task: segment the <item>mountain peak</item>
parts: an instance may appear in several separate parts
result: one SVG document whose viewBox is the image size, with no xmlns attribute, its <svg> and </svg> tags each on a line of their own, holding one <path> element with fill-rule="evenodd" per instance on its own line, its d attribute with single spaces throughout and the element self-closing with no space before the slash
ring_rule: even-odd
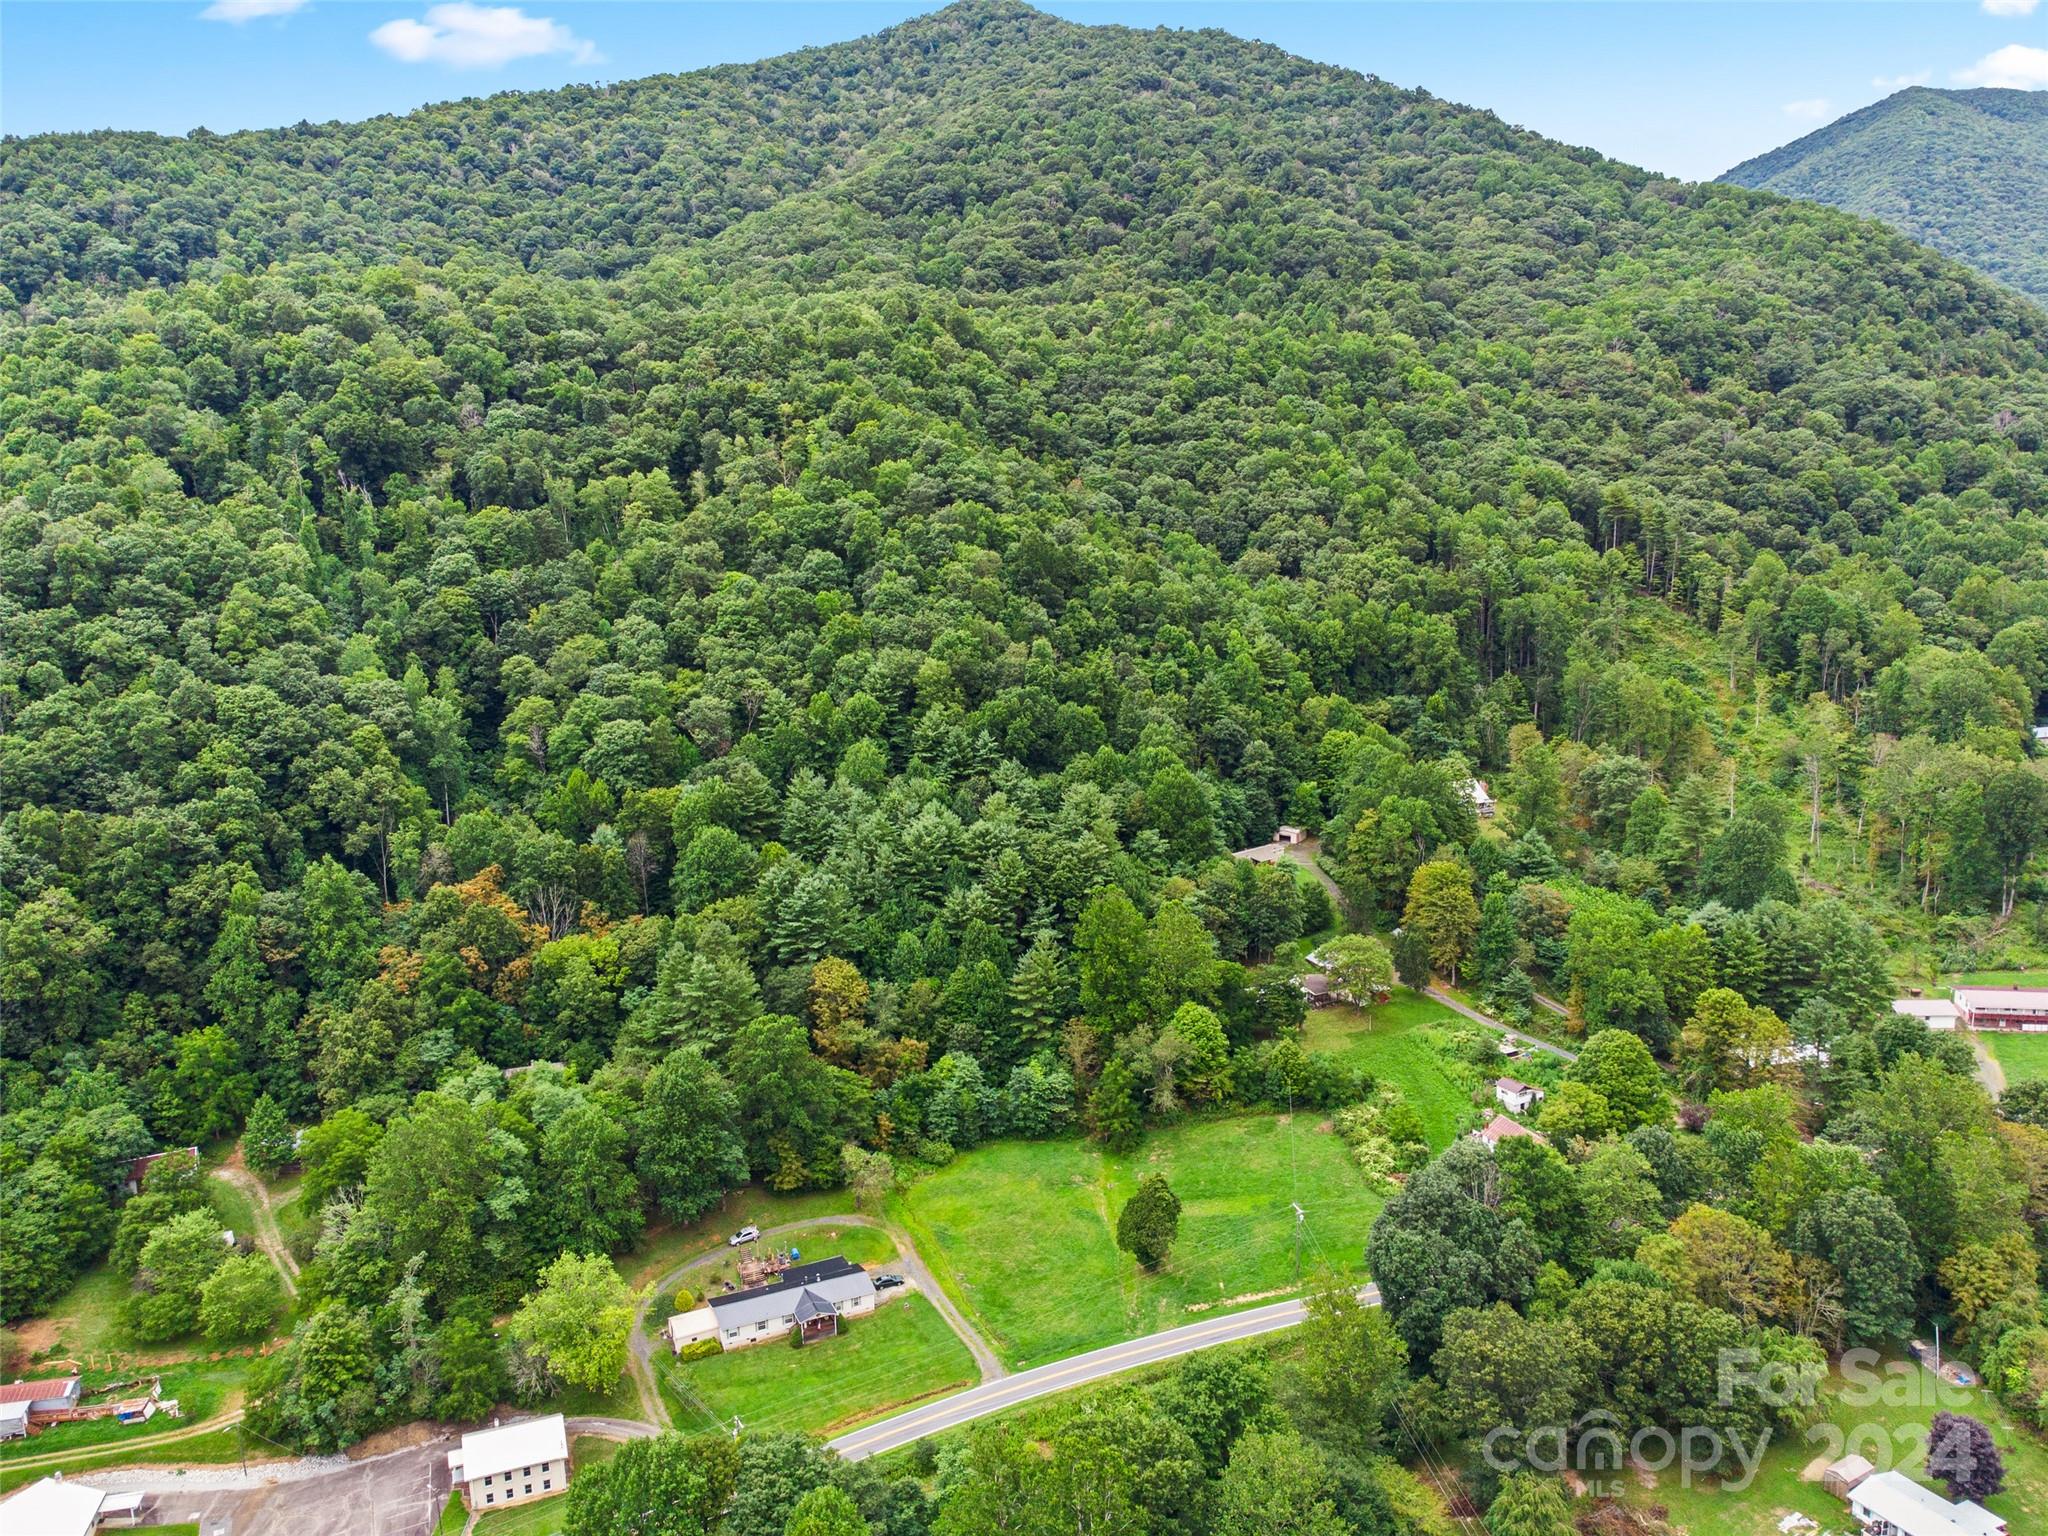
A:
<svg viewBox="0 0 2048 1536">
<path fill-rule="evenodd" d="M 1878 218 L 2039 300 L 2048 301 L 2048 93 L 1986 88 L 1952 90 L 1917 85 L 1901 90 L 1779 148 L 1734 167 L 1720 180 L 1827 204 Z"/>
</svg>

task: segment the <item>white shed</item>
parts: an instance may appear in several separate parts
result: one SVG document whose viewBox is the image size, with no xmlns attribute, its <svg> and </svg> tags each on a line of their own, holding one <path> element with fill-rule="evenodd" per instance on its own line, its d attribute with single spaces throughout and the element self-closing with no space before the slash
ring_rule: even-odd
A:
<svg viewBox="0 0 2048 1536">
<path fill-rule="evenodd" d="M 716 1315 L 710 1306 L 704 1305 L 686 1313 L 673 1314 L 668 1320 L 666 1329 L 672 1349 L 679 1352 L 689 1344 L 717 1338 L 720 1330 Z"/>
</svg>

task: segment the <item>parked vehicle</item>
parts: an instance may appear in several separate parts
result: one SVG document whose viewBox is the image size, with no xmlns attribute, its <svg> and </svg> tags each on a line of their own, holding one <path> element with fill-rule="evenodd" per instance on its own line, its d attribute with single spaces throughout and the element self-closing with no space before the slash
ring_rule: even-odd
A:
<svg viewBox="0 0 2048 1536">
<path fill-rule="evenodd" d="M 874 1276 L 872 1283 L 877 1291 L 902 1287 L 906 1283 L 903 1276 L 891 1273 L 882 1273 Z"/>
<path fill-rule="evenodd" d="M 761 1235 L 758 1227 L 750 1224 L 742 1227 L 728 1239 L 728 1247 L 735 1247 L 757 1241 Z"/>
</svg>

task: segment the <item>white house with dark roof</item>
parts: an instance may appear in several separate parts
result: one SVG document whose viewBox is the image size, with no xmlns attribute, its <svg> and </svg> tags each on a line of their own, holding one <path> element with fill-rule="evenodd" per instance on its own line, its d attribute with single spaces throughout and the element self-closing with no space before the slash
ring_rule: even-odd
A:
<svg viewBox="0 0 2048 1536">
<path fill-rule="evenodd" d="M 460 1447 L 447 1454 L 452 1480 L 466 1488 L 470 1510 L 479 1512 L 548 1497 L 566 1490 L 571 1477 L 565 1418 L 559 1413 L 464 1434 Z"/>
<path fill-rule="evenodd" d="M 839 1318 L 873 1312 L 877 1294 L 867 1271 L 838 1255 L 790 1269 L 770 1284 L 709 1299 L 721 1342 L 727 1350 L 787 1337 L 792 1330 L 802 1325 L 806 1339 L 836 1334 Z M 831 1313 L 829 1326 L 824 1314 Z"/>
</svg>

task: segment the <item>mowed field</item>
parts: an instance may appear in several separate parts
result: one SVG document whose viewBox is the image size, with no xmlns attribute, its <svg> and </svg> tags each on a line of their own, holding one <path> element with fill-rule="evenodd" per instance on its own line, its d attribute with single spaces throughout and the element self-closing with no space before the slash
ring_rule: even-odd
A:
<svg viewBox="0 0 2048 1536">
<path fill-rule="evenodd" d="M 1354 1268 L 1382 1198 L 1355 1169 L 1347 1150 L 1316 1115 L 1305 1113 L 1192 1120 L 1151 1132 L 1133 1154 L 1118 1157 L 1082 1140 L 998 1143 L 968 1152 L 894 1197 L 890 1207 L 956 1302 L 972 1315 L 1007 1364 L 1020 1369 L 1190 1321 L 1206 1312 L 1267 1299 L 1296 1287 L 1296 1200 L 1309 1215 L 1300 1237 L 1302 1273 L 1321 1263 Z M 1114 1243 L 1115 1218 L 1145 1172 L 1162 1172 L 1183 1204 L 1178 1242 L 1159 1274 L 1144 1274 Z"/>
<path fill-rule="evenodd" d="M 1434 1000 L 1401 987 L 1390 1002 L 1366 1011 L 1340 1003 L 1309 1013 L 1303 1043 L 1311 1051 L 1330 1054 L 1399 1088 L 1420 1115 L 1431 1150 L 1440 1150 L 1477 1117 L 1471 1095 L 1482 1079 L 1479 1070 L 1457 1059 L 1451 1046 L 1450 1031 L 1464 1021 Z"/>
<path fill-rule="evenodd" d="M 973 1383 L 979 1378 L 973 1359 L 929 1301 L 915 1293 L 885 1302 L 873 1314 L 847 1320 L 842 1335 L 797 1349 L 778 1341 L 682 1364 L 666 1353 L 656 1356 L 657 1369 L 678 1429 L 695 1433 L 730 1424 L 736 1415 L 748 1429 L 835 1433 L 882 1414 Z"/>
<path fill-rule="evenodd" d="M 1847 1522 L 1845 1503 L 1820 1486 L 1819 1467 L 1849 1452 L 1863 1455 L 1879 1469 L 1898 1469 L 1941 1491 L 1925 1468 L 1924 1437 L 1932 1414 L 1943 1409 L 1976 1417 L 1991 1429 L 2005 1461 L 2005 1491 L 1986 1501 L 1987 1507 L 2007 1520 L 2013 1533 L 2048 1531 L 2048 1448 L 2013 1425 L 1991 1393 L 1946 1385 L 1912 1361 L 1900 1361 L 1872 1371 L 1857 1384 L 1835 1375 L 1827 1383 L 1820 1420 L 1803 1433 L 1778 1437 L 1761 1459 L 1753 1481 L 1740 1489 L 1702 1478 L 1685 1487 L 1675 1469 L 1663 1472 L 1647 1487 L 1635 1476 L 1624 1477 L 1627 1501 L 1640 1507 L 1662 1506 L 1675 1536 L 1775 1536 L 1788 1516 L 1796 1512 L 1818 1522 L 1822 1531 L 1841 1531 Z"/>
<path fill-rule="evenodd" d="M 2048 1078 L 2048 1034 L 2023 1034 L 1982 1031 L 1976 1037 L 1990 1052 L 2003 1072 L 2008 1084 Z"/>
</svg>

